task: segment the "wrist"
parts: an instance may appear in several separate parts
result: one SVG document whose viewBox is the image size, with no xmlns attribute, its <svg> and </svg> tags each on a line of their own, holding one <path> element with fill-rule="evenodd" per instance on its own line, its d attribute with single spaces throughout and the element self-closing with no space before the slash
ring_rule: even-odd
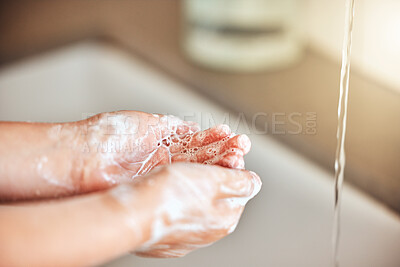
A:
<svg viewBox="0 0 400 267">
<path fill-rule="evenodd" d="M 111 135 L 107 132 L 108 130 L 107 119 L 110 113 L 101 113 L 84 120 L 76 122 L 72 127 L 77 127 L 80 129 L 80 133 L 77 137 L 77 145 L 75 150 L 78 155 L 75 162 L 76 168 L 79 172 L 80 186 L 80 192 L 86 192 L 95 191 L 108 188 L 115 185 L 118 182 L 112 174 L 115 170 L 115 166 L 111 165 L 114 161 L 115 153 L 107 150 L 108 146 L 108 139 Z"/>
<path fill-rule="evenodd" d="M 50 126 L 49 133 L 50 140 L 54 142 L 53 147 L 55 148 L 53 153 L 59 154 L 55 158 L 61 159 L 60 161 L 64 163 L 65 169 L 64 173 L 68 174 L 70 178 L 71 184 L 75 191 L 80 191 L 83 178 L 84 174 L 84 169 L 86 160 L 85 145 L 85 137 L 81 121 L 77 122 L 65 123 L 57 124 L 53 124 Z"/>
<path fill-rule="evenodd" d="M 133 183 L 126 183 L 117 186 L 107 192 L 107 196 L 111 199 L 113 209 L 117 211 L 119 220 L 124 225 L 127 232 L 126 238 L 129 240 L 129 250 L 133 251 L 139 248 L 151 238 L 151 225 L 153 221 L 155 207 L 153 204 L 154 201 L 150 198 L 149 190 L 140 187 L 136 187 Z"/>
</svg>

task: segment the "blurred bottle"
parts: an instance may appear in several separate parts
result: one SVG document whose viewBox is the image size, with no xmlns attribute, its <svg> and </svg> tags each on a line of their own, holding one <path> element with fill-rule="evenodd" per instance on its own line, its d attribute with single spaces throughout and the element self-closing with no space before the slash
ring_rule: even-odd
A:
<svg viewBox="0 0 400 267">
<path fill-rule="evenodd" d="M 199 64 L 221 70 L 234 71 L 244 71 L 273 70 L 288 67 L 300 59 L 303 50 L 301 41 L 296 30 L 297 12 L 297 0 L 184 0 L 183 4 L 184 18 L 184 35 L 183 44 L 185 52 L 190 59 Z"/>
</svg>

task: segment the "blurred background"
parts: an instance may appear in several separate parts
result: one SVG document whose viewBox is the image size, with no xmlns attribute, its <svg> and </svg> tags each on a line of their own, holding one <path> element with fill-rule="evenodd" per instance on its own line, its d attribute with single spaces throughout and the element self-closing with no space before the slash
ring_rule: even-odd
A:
<svg viewBox="0 0 400 267">
<path fill-rule="evenodd" d="M 56 48 L 84 40 L 93 40 L 110 43 L 145 59 L 155 66 L 232 111 L 243 112 L 249 121 L 258 113 L 268 114 L 256 122 L 262 126 L 277 119 L 287 121 L 291 113 L 302 113 L 296 116 L 305 123 L 305 113 L 310 112 L 316 116 L 316 132 L 288 134 L 293 124 L 285 123 L 279 126 L 285 133 L 267 133 L 316 162 L 332 172 L 336 139 L 337 107 L 341 52 L 344 23 L 344 1 L 312 0 L 229 0 L 147 1 L 143 0 L 85 1 L 53 1 L 49 0 L 21 1 L 0 1 L 0 67 L 4 69 L 11 64 Z M 353 36 L 352 73 L 350 80 L 349 113 L 346 148 L 347 156 L 346 179 L 384 203 L 393 210 L 400 211 L 400 78 L 398 74 L 400 66 L 400 2 L 393 0 L 357 0 L 356 4 L 355 27 Z"/>
</svg>

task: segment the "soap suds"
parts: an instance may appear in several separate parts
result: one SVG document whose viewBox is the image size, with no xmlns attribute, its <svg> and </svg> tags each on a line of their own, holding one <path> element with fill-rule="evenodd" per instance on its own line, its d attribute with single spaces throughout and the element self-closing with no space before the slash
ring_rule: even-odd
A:
<svg viewBox="0 0 400 267">
<path fill-rule="evenodd" d="M 99 170 L 105 170 L 101 172 L 105 181 L 112 183 L 118 183 L 118 176 L 109 175 L 106 170 L 111 166 L 118 166 L 130 179 L 146 174 L 158 165 L 170 164 L 177 161 L 196 162 L 207 164 L 229 165 L 233 168 L 244 168 L 243 152 L 248 144 L 239 144 L 244 137 L 238 136 L 236 146 L 245 146 L 242 150 L 234 148 L 228 150 L 228 141 L 235 136 L 227 125 L 219 125 L 210 130 L 201 132 L 196 123 L 183 121 L 175 116 L 167 115 L 150 114 L 150 118 L 136 118 L 122 114 L 112 114 L 114 115 L 100 117 L 98 122 L 88 128 L 88 141 L 90 146 L 96 148 L 100 159 Z M 129 147 L 132 153 L 124 153 L 123 147 Z M 226 156 L 232 157 L 231 161 L 224 159 Z M 245 141 L 250 142 L 246 136 Z"/>
<path fill-rule="evenodd" d="M 241 169 L 245 167 L 243 157 L 250 148 L 250 142 L 247 136 L 233 134 L 228 125 L 218 125 L 210 129 L 203 131 L 194 123 L 185 121 L 170 115 L 146 114 L 140 113 L 128 116 L 124 113 L 114 113 L 101 115 L 92 120 L 93 124 L 88 126 L 84 136 L 88 146 L 88 156 L 96 158 L 91 163 L 91 167 L 96 170 L 96 175 L 111 185 L 120 183 L 124 178 L 130 180 L 148 173 L 155 168 L 153 174 L 164 169 L 156 167 L 176 162 L 191 162 L 207 164 L 216 164 L 227 167 Z M 191 179 L 187 179 L 188 175 L 171 169 L 169 185 L 160 195 L 161 201 L 154 214 L 155 217 L 151 226 L 151 237 L 137 252 L 144 252 L 167 245 L 160 243 L 166 236 L 175 235 L 184 235 L 189 244 L 182 244 L 181 248 L 172 247 L 170 251 L 163 252 L 171 256 L 182 255 L 195 247 L 207 246 L 213 242 L 205 242 L 199 237 L 198 233 L 206 233 L 211 230 L 231 232 L 236 228 L 238 216 L 227 217 L 222 214 L 209 213 L 215 209 L 209 194 L 215 194 L 215 184 L 195 182 Z M 127 185 L 120 185 L 111 190 L 111 196 L 128 209 L 132 210 L 131 204 L 135 195 L 131 187 Z M 260 185 L 253 184 L 253 194 L 247 197 L 232 197 L 219 200 L 225 208 L 239 211 L 258 191 Z M 37 165 L 37 172 L 49 183 L 53 183 L 58 186 L 68 187 L 54 177 L 54 173 L 49 172 L 46 166 L 48 162 L 47 158 L 41 158 Z M 57 124 L 49 132 L 50 137 L 56 139 L 68 135 L 65 128 Z M 126 223 L 138 237 L 142 234 L 137 227 L 138 223 L 135 214 L 126 217 Z M 218 189 L 224 194 L 242 194 L 242 189 L 234 190 L 228 187 L 222 187 Z M 70 130 L 70 135 L 75 136 L 82 133 L 80 128 L 75 127 Z M 148 185 L 156 182 L 151 179 L 147 179 Z M 245 185 L 243 191 L 250 190 Z M 240 188 L 239 184 L 233 188 Z M 75 142 L 72 137 L 71 143 Z"/>
</svg>

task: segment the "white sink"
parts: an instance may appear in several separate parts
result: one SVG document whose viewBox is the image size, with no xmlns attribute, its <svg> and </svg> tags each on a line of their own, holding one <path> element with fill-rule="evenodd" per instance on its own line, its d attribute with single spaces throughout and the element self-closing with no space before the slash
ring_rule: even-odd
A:
<svg viewBox="0 0 400 267">
<path fill-rule="evenodd" d="M 208 120 L 211 114 L 217 123 L 222 123 L 225 110 L 134 57 L 107 46 L 90 43 L 83 43 L 21 62 L 0 70 L 0 120 L 24 120 L 48 122 L 77 120 L 91 113 L 125 109 L 180 115 L 192 120 L 202 120 L 203 128 L 210 127 Z M 252 150 L 246 159 L 247 168 L 256 171 L 261 177 L 264 185 L 259 195 L 249 203 L 237 229 L 233 234 L 209 247 L 196 251 L 181 259 L 144 259 L 129 254 L 113 261 L 104 266 L 152 266 L 163 267 L 167 266 L 214 267 L 221 266 L 240 267 L 244 266 L 313 267 L 331 266 L 331 235 L 333 212 L 333 181 L 330 174 L 267 136 L 249 134 L 253 144 Z M 381 205 L 346 184 L 342 206 L 342 230 L 340 252 L 341 266 L 358 267 L 400 267 L 400 219 Z M 234 127 L 237 120 L 234 113 L 230 118 L 230 124 Z M 242 123 L 239 132 L 247 131 Z"/>
</svg>

